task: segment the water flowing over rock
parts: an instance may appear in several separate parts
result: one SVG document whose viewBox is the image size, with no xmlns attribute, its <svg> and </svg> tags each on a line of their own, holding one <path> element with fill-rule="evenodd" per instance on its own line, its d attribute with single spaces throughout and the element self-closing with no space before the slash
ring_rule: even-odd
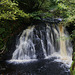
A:
<svg viewBox="0 0 75 75">
<path fill-rule="evenodd" d="M 33 26 L 29 26 L 27 29 L 23 30 L 23 32 L 18 35 L 16 39 L 16 43 L 14 45 L 16 44 L 16 49 L 11 47 L 13 49 L 9 49 L 11 52 L 7 54 L 9 54 L 9 57 L 11 54 L 12 53 L 12 58 L 10 57 L 12 59 L 10 59 L 5 61 L 5 63 L 2 62 L 3 67 L 4 65 L 5 70 L 0 70 L 1 74 L 4 73 L 2 74 L 17 75 L 15 74 L 20 75 L 70 75 L 70 68 L 72 61 L 72 47 L 71 42 L 69 38 L 69 35 L 67 31 L 64 26 L 63 26 L 59 24 L 58 23 L 57 25 L 57 20 L 51 20 L 50 19 L 51 23 L 49 21 L 43 22 L 43 21 L 38 23 L 34 23 Z M 55 23 L 52 22 L 56 21 Z M 49 20 L 48 18 L 47 20 Z"/>
<path fill-rule="evenodd" d="M 23 31 L 19 39 L 17 44 L 16 45 L 16 49 L 13 53 L 12 56 L 12 60 L 11 58 L 10 62 L 16 61 L 20 62 L 19 61 L 31 60 L 40 59 L 46 59 L 51 57 L 55 57 L 59 58 L 64 62 L 66 60 L 65 64 L 66 63 L 71 63 L 68 61 L 72 61 L 72 47 L 71 42 L 70 42 L 68 33 L 64 27 L 60 25 L 59 26 L 55 24 L 46 23 L 43 25 L 42 26 L 42 22 L 40 25 L 37 25 L 29 27 L 25 30 Z M 58 61 L 57 59 L 56 61 Z"/>
</svg>

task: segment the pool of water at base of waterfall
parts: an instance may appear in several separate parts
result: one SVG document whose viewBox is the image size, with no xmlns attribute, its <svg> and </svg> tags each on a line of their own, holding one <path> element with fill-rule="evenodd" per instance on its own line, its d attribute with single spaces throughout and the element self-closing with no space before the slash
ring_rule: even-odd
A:
<svg viewBox="0 0 75 75">
<path fill-rule="evenodd" d="M 53 57 L 49 59 L 40 59 L 36 61 L 33 62 L 19 63 L 18 64 L 12 63 L 1 62 L 2 64 L 1 63 L 0 75 L 70 75 L 70 71 L 68 66 L 67 66 L 61 62 L 57 62 L 53 61 L 57 58 L 55 57 Z"/>
</svg>

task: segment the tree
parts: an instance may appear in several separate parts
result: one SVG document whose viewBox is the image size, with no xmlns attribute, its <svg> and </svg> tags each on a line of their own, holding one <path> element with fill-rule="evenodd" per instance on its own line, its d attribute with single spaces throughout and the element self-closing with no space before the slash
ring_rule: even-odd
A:
<svg viewBox="0 0 75 75">
<path fill-rule="evenodd" d="M 23 18 L 28 19 L 30 17 L 28 13 L 27 15 L 25 12 L 24 13 L 22 9 L 21 11 L 18 7 L 18 4 L 14 2 L 13 2 L 10 0 L 0 0 L 0 49 L 1 51 L 5 49 L 6 47 L 7 39 L 6 38 L 12 37 L 9 35 L 13 33 L 11 32 L 14 32 L 14 29 L 18 27 L 20 25 L 18 24 L 14 25 L 16 24 L 13 24 L 13 22 L 18 19 L 22 17 Z M 10 23 L 11 22 L 12 22 L 12 24 Z M 12 29 L 13 28 L 13 31 Z"/>
</svg>

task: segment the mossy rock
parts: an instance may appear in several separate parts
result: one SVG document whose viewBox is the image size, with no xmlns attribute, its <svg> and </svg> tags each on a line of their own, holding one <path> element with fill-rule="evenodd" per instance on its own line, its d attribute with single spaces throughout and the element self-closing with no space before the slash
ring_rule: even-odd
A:
<svg viewBox="0 0 75 75">
<path fill-rule="evenodd" d="M 75 75 L 75 61 L 73 61 L 72 63 L 72 67 L 71 65 L 70 71 L 71 75 Z"/>
</svg>

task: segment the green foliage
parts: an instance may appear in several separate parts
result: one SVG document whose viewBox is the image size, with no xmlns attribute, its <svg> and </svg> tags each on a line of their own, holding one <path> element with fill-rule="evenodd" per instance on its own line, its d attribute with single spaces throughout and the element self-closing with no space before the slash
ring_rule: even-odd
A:
<svg viewBox="0 0 75 75">
<path fill-rule="evenodd" d="M 75 6 L 75 1 L 73 0 L 69 1 L 71 0 L 13 0 L 13 2 L 10 0 L 1 0 L 0 5 L 0 19 L 5 18 L 3 19 L 14 20 L 18 19 L 19 15 L 21 17 L 28 18 L 32 17 L 38 19 L 40 19 L 37 17 L 42 16 L 43 19 L 42 13 L 44 16 L 45 17 L 59 17 L 64 18 L 65 22 L 68 23 L 66 22 L 70 22 L 74 21 L 75 17 L 74 13 L 75 15 L 75 8 L 74 10 Z"/>
<path fill-rule="evenodd" d="M 75 14 L 74 16 L 75 12 L 75 8 L 74 10 L 75 6 L 75 1 L 73 0 L 14 0 L 12 1 L 18 3 L 18 7 L 24 11 L 24 12 L 29 13 L 32 18 L 36 19 L 40 19 L 39 16 L 41 16 L 43 18 L 50 17 L 54 17 L 59 18 L 59 17 L 64 19 L 65 21 L 64 22 L 65 26 L 68 22 L 71 22 L 75 20 Z"/>
<path fill-rule="evenodd" d="M 21 11 L 18 7 L 18 4 L 14 2 L 13 2 L 10 0 L 0 0 L 0 50 L 1 50 L 5 49 L 7 41 L 8 38 L 11 37 L 12 37 L 13 33 L 14 32 L 16 28 L 19 28 L 17 27 L 21 25 L 18 23 L 17 24 L 17 25 L 14 24 L 15 20 L 16 20 L 22 17 L 22 18 L 27 19 L 31 18 L 30 17 L 30 15 L 26 13 L 22 10 Z"/>
<path fill-rule="evenodd" d="M 48 2 L 49 2 L 49 0 L 14 0 L 14 1 L 19 3 L 19 7 L 24 10 L 24 11 L 28 13 L 31 13 L 40 9 L 43 6 L 44 3 L 46 3 L 45 6 L 47 3 L 49 4 Z M 46 7 L 49 6 L 48 5 Z M 48 2 L 47 1 L 48 1 Z M 25 8 L 24 8 L 25 7 Z"/>
<path fill-rule="evenodd" d="M 15 0 L 13 1 L 19 4 L 19 8 L 23 10 L 25 12 L 30 14 L 32 18 L 33 16 L 34 20 L 35 18 L 38 19 L 40 19 L 37 17 L 42 16 L 43 19 L 42 13 L 43 14 L 44 14 L 45 17 L 52 17 L 54 15 L 48 11 L 53 10 L 55 10 L 53 9 L 57 7 L 57 1 L 59 0 Z M 24 9 L 24 7 L 25 7 L 25 8 Z M 49 14 L 50 14 L 50 15 L 49 16 Z"/>
<path fill-rule="evenodd" d="M 70 73 L 71 75 L 75 75 L 75 68 L 73 69 L 75 62 L 75 60 L 73 63 L 72 61 L 72 65 L 70 69 Z"/>
<path fill-rule="evenodd" d="M 73 30 L 72 33 L 71 37 L 72 35 L 72 39 L 75 39 L 75 30 Z"/>
<path fill-rule="evenodd" d="M 3 19 L 1 18 L 11 20 L 15 20 L 19 17 L 18 16 L 26 18 L 29 18 L 29 14 L 24 13 L 22 9 L 21 11 L 17 6 L 19 5 L 15 3 L 10 0 L 1 0 L 0 5 L 0 19 Z"/>
</svg>

